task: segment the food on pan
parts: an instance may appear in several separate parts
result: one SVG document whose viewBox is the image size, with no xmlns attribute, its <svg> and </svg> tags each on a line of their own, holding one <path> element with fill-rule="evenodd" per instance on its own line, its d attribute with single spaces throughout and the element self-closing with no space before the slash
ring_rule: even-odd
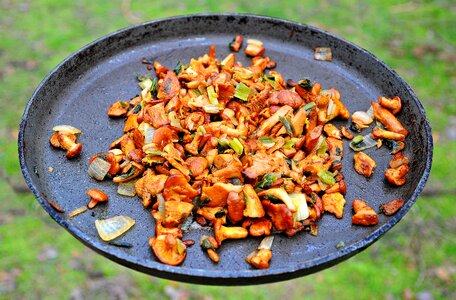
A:
<svg viewBox="0 0 456 300">
<path fill-rule="evenodd" d="M 199 242 L 213 262 L 220 261 L 216 249 L 228 239 L 242 239 L 248 236 L 267 236 L 276 231 L 281 231 L 290 237 L 305 229 L 317 234 L 317 222 L 326 210 L 342 218 L 346 189 L 342 168 L 343 146 L 341 130 L 329 122 L 337 118 L 348 119 L 350 115 L 341 100 L 340 92 L 333 88 L 325 90 L 320 84 L 302 80 L 290 89 L 280 73 L 266 69 L 275 66 L 270 58 L 263 56 L 265 50 L 261 41 L 248 39 L 245 54 L 253 57 L 251 65 L 243 67 L 232 52 L 220 61 L 215 56 L 215 47 L 211 46 L 208 53 L 172 70 L 154 61 L 156 78 L 140 77 L 141 94 L 129 101 L 117 101 L 107 109 L 110 117 L 125 117 L 124 134 L 111 144 L 110 151 L 94 155 L 90 160 L 89 175 L 100 181 L 107 177 L 120 184 L 135 183 L 121 189 L 127 195 L 139 195 L 145 208 L 151 208 L 151 213 L 156 222 L 155 237 L 151 238 L 150 245 L 160 262 L 172 265 L 180 264 L 186 256 L 186 247 L 182 240 L 185 229 L 193 222 L 213 227 L 213 237 L 206 237 Z M 267 268 L 271 255 L 272 238 L 269 247 L 262 247 L 247 260 L 256 268 Z M 234 38 L 231 48 L 240 43 L 240 38 Z"/>
<path fill-rule="evenodd" d="M 349 120 L 350 114 L 343 103 L 339 91 L 334 88 L 326 89 L 308 79 L 285 81 L 281 74 L 272 70 L 277 64 L 264 54 L 266 49 L 261 41 L 248 38 L 245 54 L 251 58 L 251 65 L 245 66 L 231 53 L 221 60 L 217 60 L 215 46 L 211 45 L 207 54 L 190 60 L 187 65 L 178 64 L 173 70 L 156 61 L 147 63 L 155 68 L 155 79 L 151 76 L 138 76 L 141 93 L 128 101 L 118 100 L 109 106 L 108 117 L 125 119 L 122 136 L 111 143 L 109 151 L 93 155 L 89 162 L 88 175 L 99 181 L 109 178 L 118 185 L 118 193 L 127 196 L 138 195 L 155 220 L 155 235 L 149 239 L 149 244 L 158 261 L 170 265 L 179 265 L 185 260 L 187 249 L 195 241 L 183 240 L 184 233 L 195 226 L 211 226 L 214 234 L 202 236 L 199 244 L 214 264 L 221 260 L 217 250 L 226 240 L 265 236 L 263 241 L 245 260 L 254 267 L 261 269 L 268 268 L 272 255 L 273 234 L 280 232 L 291 237 L 304 230 L 314 235 L 318 235 L 318 221 L 327 211 L 339 219 L 343 217 L 347 189 L 342 171 L 344 148 L 342 138 L 350 139 L 350 148 L 357 152 L 354 157 L 356 171 L 367 177 L 371 176 L 376 166 L 375 161 L 361 151 L 386 143 L 396 153 L 385 173 L 387 180 L 397 185 L 405 183 L 403 168 L 408 168 L 408 160 L 401 152 L 408 132 L 395 116 L 402 106 L 400 98 L 381 97 L 368 111 L 353 113 L 351 129 L 358 132 L 377 121 L 371 134 L 354 136 L 343 126 L 338 127 L 331 122 L 335 119 Z M 112 218 L 96 220 L 96 226 L 102 240 L 110 241 L 120 236 L 134 225 L 134 220 L 126 216 L 117 216 Z M 377 213 L 362 200 L 354 200 L 352 224 L 370 226 L 378 223 Z M 69 151 L 75 147 L 77 130 L 63 125 L 51 138 L 51 144 Z M 92 209 L 97 203 L 107 201 L 108 197 L 102 191 L 93 189 L 86 192 L 92 198 L 87 206 Z M 331 60 L 331 49 L 317 48 L 315 60 Z M 232 51 L 238 52 L 242 46 L 243 36 L 236 36 L 229 46 Z M 79 208 L 70 213 L 70 218 L 86 210 Z M 393 211 L 397 204 L 386 206 L 387 213 Z M 67 137 L 62 144 L 59 134 Z"/>
<path fill-rule="evenodd" d="M 54 127 L 53 126 L 54 133 L 50 139 L 50 144 L 54 147 L 63 149 L 67 151 L 66 156 L 69 160 L 76 157 L 79 156 L 82 151 L 82 144 L 76 142 L 77 137 L 76 135 L 82 132 L 78 129 L 69 125 L 59 125 Z"/>
</svg>

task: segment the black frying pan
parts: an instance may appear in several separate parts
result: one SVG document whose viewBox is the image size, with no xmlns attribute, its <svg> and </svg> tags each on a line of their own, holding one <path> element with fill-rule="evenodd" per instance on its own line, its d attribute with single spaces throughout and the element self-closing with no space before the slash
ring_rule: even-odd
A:
<svg viewBox="0 0 456 300">
<path fill-rule="evenodd" d="M 432 157 L 432 144 L 431 129 L 422 106 L 412 90 L 394 71 L 367 51 L 334 35 L 310 26 L 272 18 L 247 15 L 222 15 L 185 16 L 154 21 L 126 28 L 91 43 L 66 59 L 49 74 L 33 94 L 25 110 L 20 127 L 19 142 L 20 162 L 25 179 L 40 203 L 53 219 L 86 245 L 112 260 L 136 270 L 169 279 L 204 284 L 241 285 L 285 280 L 321 270 L 344 260 L 369 246 L 399 221 L 415 202 L 429 175 Z M 219 264 L 213 264 L 197 245 L 190 248 L 186 259 L 181 266 L 173 267 L 158 263 L 148 245 L 148 240 L 154 233 L 154 222 L 148 211 L 143 208 L 139 199 L 120 196 L 116 192 L 116 185 L 109 181 L 97 182 L 87 175 L 89 158 L 95 153 L 106 151 L 110 143 L 122 135 L 123 121 L 108 119 L 106 112 L 109 105 L 119 99 L 128 99 L 140 92 L 134 75 L 148 73 L 141 61 L 142 57 L 150 57 L 171 68 L 180 60 L 184 63 L 207 52 L 210 44 L 216 44 L 218 57 L 223 58 L 229 51 L 227 44 L 237 35 L 262 40 L 267 50 L 266 54 L 278 62 L 276 70 L 284 74 L 285 79 L 298 79 L 309 78 L 326 88 L 335 87 L 341 92 L 343 101 L 351 112 L 368 109 L 371 101 L 382 95 L 390 97 L 397 95 L 405 102 L 399 118 L 410 132 L 404 154 L 410 158 L 410 171 L 407 185 L 395 189 L 385 182 L 383 173 L 391 157 L 387 148 L 365 150 L 377 163 L 377 170 L 371 179 L 367 179 L 355 173 L 352 166 L 353 154 L 346 143 L 343 169 L 348 188 L 343 219 L 338 220 L 330 214 L 325 214 L 321 221 L 318 238 L 302 232 L 292 238 L 277 235 L 273 245 L 273 258 L 268 270 L 254 270 L 244 261 L 244 257 L 258 246 L 259 239 L 250 238 L 242 240 L 225 242 L 219 251 L 221 259 Z M 364 199 L 377 211 L 380 204 L 399 197 L 407 200 L 404 206 L 393 218 L 381 215 L 378 226 L 364 227 L 351 225 L 351 202 L 357 198 Z M 105 216 L 128 215 L 136 220 L 136 225 L 118 240 L 134 245 L 130 249 L 106 244 L 98 236 L 93 222 L 100 213 Z M 66 160 L 64 152 L 51 148 L 48 140 L 52 133 L 52 127 L 59 124 L 69 124 L 83 130 L 79 140 L 84 146 L 82 155 L 74 160 Z M 99 205 L 93 210 L 68 220 L 67 213 L 89 202 L 85 193 L 90 187 L 105 190 L 110 199 L 107 205 Z M 314 61 L 313 48 L 323 46 L 332 47 L 334 58 L 332 62 Z M 210 234 L 210 230 L 197 230 L 186 233 L 185 238 L 197 241 L 202 234 Z M 46 199 L 51 200 L 64 209 L 66 213 L 58 213 Z M 246 62 L 245 55 L 239 52 L 237 58 Z"/>
</svg>

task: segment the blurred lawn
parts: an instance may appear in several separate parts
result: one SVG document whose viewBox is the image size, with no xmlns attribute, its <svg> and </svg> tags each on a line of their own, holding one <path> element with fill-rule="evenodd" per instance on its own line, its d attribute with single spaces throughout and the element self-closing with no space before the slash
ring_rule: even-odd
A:
<svg viewBox="0 0 456 300">
<path fill-rule="evenodd" d="M 456 91 L 456 5 L 454 1 L 377 1 L 363 2 L 347 0 L 335 1 L 248 1 L 211 0 L 185 1 L 100 1 L 40 0 L 26 1 L 0 0 L 0 298 L 11 299 L 36 298 L 62 299 L 123 298 L 176 299 L 271 299 L 275 298 L 298 299 L 304 298 L 321 299 L 456 299 L 456 206 L 454 202 L 456 191 Z M 17 157 L 17 130 L 24 107 L 39 82 L 63 59 L 84 45 L 101 36 L 134 23 L 176 15 L 204 12 L 241 12 L 279 17 L 317 26 L 337 34 L 369 50 L 396 70 L 413 88 L 424 105 L 432 125 L 436 144 L 432 174 L 425 191 L 405 218 L 383 238 L 365 251 L 346 262 L 313 275 L 280 283 L 247 287 L 209 287 L 178 283 L 155 278 L 124 268 L 92 252 L 55 224 L 41 209 L 32 195 L 26 192 Z"/>
</svg>

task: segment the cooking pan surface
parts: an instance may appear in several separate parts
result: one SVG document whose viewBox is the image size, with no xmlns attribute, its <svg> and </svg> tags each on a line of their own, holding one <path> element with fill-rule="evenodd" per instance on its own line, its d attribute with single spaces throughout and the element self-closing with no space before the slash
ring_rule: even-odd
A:
<svg viewBox="0 0 456 300">
<path fill-rule="evenodd" d="M 407 84 L 391 69 L 368 52 L 349 42 L 314 27 L 277 19 L 248 15 L 227 15 L 221 14 L 177 17 L 141 24 L 118 31 L 89 44 L 65 60 L 49 74 L 33 94 L 24 113 L 20 129 L 19 144 L 19 156 L 25 179 L 40 203 L 53 219 L 86 245 L 103 255 L 130 268 L 156 276 L 170 279 L 203 284 L 238 285 L 270 282 L 289 279 L 318 271 L 344 260 L 369 246 L 400 220 L 411 207 L 422 190 L 429 174 L 432 157 L 432 143 L 431 130 L 422 105 Z M 150 73 L 141 61 L 145 56 L 173 69 L 178 61 L 184 63 L 207 52 L 211 43 L 216 46 L 217 56 L 220 60 L 229 53 L 228 44 L 236 34 L 263 41 L 267 55 L 277 62 L 277 71 L 283 74 L 285 79 L 299 80 L 307 77 L 313 82 L 320 82 L 324 88 L 334 87 L 340 91 L 344 103 L 351 113 L 366 109 L 381 95 L 389 97 L 397 95 L 403 100 L 403 108 L 398 117 L 409 131 L 404 153 L 410 159 L 408 181 L 404 187 L 394 188 L 385 182 L 383 173 L 392 157 L 386 147 L 368 149 L 364 151 L 377 161 L 377 170 L 371 178 L 367 179 L 353 171 L 353 154 L 345 140 L 343 170 L 347 185 L 346 203 L 343 219 L 339 220 L 329 213 L 325 214 L 319 223 L 318 237 L 302 232 L 291 238 L 277 234 L 272 248 L 273 258 L 268 270 L 254 270 L 244 261 L 244 257 L 258 246 L 260 239 L 251 238 L 235 241 L 226 241 L 218 251 L 222 261 L 214 265 L 197 244 L 188 249 L 187 257 L 181 266 L 173 267 L 158 263 L 148 245 L 148 238 L 154 235 L 154 220 L 137 197 L 124 197 L 116 193 L 117 185 L 109 181 L 97 182 L 87 175 L 89 159 L 95 153 L 107 151 L 111 142 L 122 135 L 123 121 L 107 118 L 107 109 L 112 102 L 129 99 L 139 93 L 135 75 Z M 379 224 L 373 227 L 351 226 L 351 204 L 354 199 L 363 199 L 377 211 L 380 204 L 401 197 L 407 202 L 394 217 L 379 216 Z M 94 224 L 96 218 L 126 215 L 136 220 L 136 225 L 118 240 L 134 246 L 130 248 L 123 248 L 105 243 L 98 237 Z M 63 151 L 53 149 L 49 144 L 53 126 L 66 123 L 83 131 L 78 140 L 84 147 L 80 158 L 67 160 Z M 88 203 L 86 191 L 91 188 L 97 188 L 107 192 L 110 201 L 73 218 L 68 218 L 67 213 Z M 334 59 L 331 63 L 313 60 L 314 47 L 331 47 Z M 201 235 L 211 233 L 209 228 L 189 231 L 183 238 L 198 241 Z M 46 199 L 53 201 L 67 212 L 61 213 L 52 208 Z M 235 57 L 244 62 L 249 62 L 240 51 Z M 350 123 L 339 121 L 338 125 Z"/>
</svg>

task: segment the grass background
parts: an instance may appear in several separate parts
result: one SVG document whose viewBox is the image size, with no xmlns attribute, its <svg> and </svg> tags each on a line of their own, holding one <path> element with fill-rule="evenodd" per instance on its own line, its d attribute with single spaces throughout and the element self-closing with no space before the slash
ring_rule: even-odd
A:
<svg viewBox="0 0 456 300">
<path fill-rule="evenodd" d="M 417 1 L 356 1 L 352 0 L 298 1 L 203 0 L 191 1 L 138 1 L 40 0 L 26 1 L 0 0 L 0 299 L 94 299 L 143 299 L 271 299 L 275 298 L 298 299 L 456 299 L 456 208 L 454 204 L 456 189 L 456 91 L 456 5 L 453 0 Z M 47 216 L 29 192 L 23 181 L 17 157 L 17 130 L 24 107 L 39 82 L 63 59 L 84 45 L 101 36 L 134 23 L 176 15 L 210 12 L 228 12 L 251 13 L 283 18 L 317 26 L 337 34 L 372 52 L 398 72 L 412 87 L 423 104 L 433 127 L 435 150 L 432 172 L 425 191 L 402 221 L 379 241 L 360 254 L 341 264 L 313 275 L 280 283 L 243 287 L 212 287 L 192 285 L 154 278 L 120 266 L 96 254 L 77 241 Z"/>
</svg>

